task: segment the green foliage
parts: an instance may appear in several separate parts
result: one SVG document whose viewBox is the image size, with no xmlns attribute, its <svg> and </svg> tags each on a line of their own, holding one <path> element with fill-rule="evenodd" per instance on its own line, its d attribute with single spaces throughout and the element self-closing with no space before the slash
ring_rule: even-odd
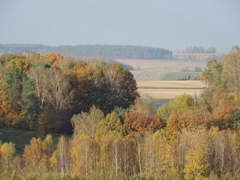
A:
<svg viewBox="0 0 240 180">
<path fill-rule="evenodd" d="M 39 103 L 38 98 L 35 93 L 35 82 L 31 79 L 24 73 L 22 72 L 18 69 L 14 67 L 12 67 L 9 71 L 5 73 L 5 75 L 4 79 L 9 86 L 10 87 L 8 90 L 9 100 L 12 108 L 12 112 L 17 115 L 16 116 L 15 120 L 12 121 L 12 125 L 16 125 L 20 127 L 23 127 L 31 129 L 36 129 L 36 121 L 38 117 L 39 109 Z"/>
<path fill-rule="evenodd" d="M 236 128 L 240 127 L 240 110 L 239 110 L 235 112 L 234 113 L 232 119 L 231 125 L 232 124 L 231 126 L 234 128 Z"/>
<path fill-rule="evenodd" d="M 217 60 L 214 59 L 208 62 L 207 67 L 203 73 L 202 75 L 202 79 L 206 81 L 207 81 L 207 82 L 210 86 L 214 86 L 225 87 L 225 81 L 223 79 L 222 74 L 223 70 L 222 63 L 217 61 Z"/>
<path fill-rule="evenodd" d="M 37 121 L 39 113 L 40 107 L 39 107 L 40 105 L 39 100 L 35 93 L 35 82 L 31 79 L 27 77 L 25 77 L 23 78 L 22 87 L 22 93 L 21 97 L 22 105 L 22 111 L 21 113 L 26 122 L 29 129 L 37 129 Z"/>
<path fill-rule="evenodd" d="M 117 117 L 118 117 L 121 123 L 123 124 L 124 122 L 125 115 L 128 111 L 129 113 L 129 109 L 127 109 L 116 107 L 118 108 L 116 108 L 112 111 L 115 112 Z"/>
<path fill-rule="evenodd" d="M 189 108 L 194 106 L 195 105 L 195 101 L 193 97 L 189 95 L 181 95 L 183 96 L 179 96 L 173 99 L 169 104 L 169 105 L 171 108 L 176 110 L 180 112 L 183 111 L 187 110 Z"/>
<path fill-rule="evenodd" d="M 222 88 L 226 90 L 234 91 L 238 91 L 240 86 L 239 85 L 239 79 L 238 77 L 240 73 L 240 51 L 239 47 L 235 47 L 230 53 L 223 58 L 220 62 L 214 59 L 208 62 L 207 68 L 205 70 L 202 75 L 202 79 L 204 80 L 212 87 Z"/>
<path fill-rule="evenodd" d="M 0 62 L 3 66 L 6 62 L 7 63 L 12 60 L 16 58 L 16 56 L 10 53 L 6 53 L 1 56 L 0 57 Z"/>
<path fill-rule="evenodd" d="M 168 119 L 170 115 L 172 110 L 170 109 L 169 105 L 162 105 L 164 106 L 160 106 L 157 111 L 157 115 L 158 115 L 163 118 L 166 119 Z"/>
<path fill-rule="evenodd" d="M 111 133 L 122 136 L 126 135 L 126 131 L 123 123 L 117 114 L 118 113 L 113 112 L 112 113 L 107 115 L 105 119 L 100 122 L 97 132 L 97 136 L 100 137 L 105 136 Z"/>
<path fill-rule="evenodd" d="M 39 135 L 37 133 L 33 131 L 29 131 L 17 129 L 1 128 L 0 130 L 0 134 L 1 134 L 0 138 L 2 142 L 13 142 L 16 146 L 16 151 L 18 154 L 23 152 L 24 147 L 25 145 L 30 143 L 30 139 L 31 141 L 32 137 L 35 137 Z"/>
<path fill-rule="evenodd" d="M 9 95 L 11 99 L 11 103 L 14 104 L 16 104 L 16 106 L 20 103 L 19 101 L 20 95 L 22 91 L 22 83 L 21 85 L 22 79 L 22 73 L 15 67 L 14 67 L 9 70 L 9 71 L 5 73 L 4 79 L 8 84 L 11 88 L 9 92 Z M 18 107 L 15 107 L 15 109 L 18 109 Z"/>
<path fill-rule="evenodd" d="M 192 108 L 196 105 L 196 102 L 192 96 L 188 95 L 181 95 L 176 97 L 172 100 L 166 105 L 162 106 L 161 105 L 157 111 L 157 115 L 165 119 L 168 119 L 172 112 L 173 113 L 183 113 L 183 112 L 188 110 Z"/>
</svg>

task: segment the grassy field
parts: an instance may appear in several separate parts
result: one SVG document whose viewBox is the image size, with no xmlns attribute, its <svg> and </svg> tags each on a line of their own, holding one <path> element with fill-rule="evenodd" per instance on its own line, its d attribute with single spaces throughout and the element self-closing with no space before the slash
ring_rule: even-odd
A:
<svg viewBox="0 0 240 180">
<path fill-rule="evenodd" d="M 32 131 L 28 131 L 17 129 L 5 128 L 1 128 L 0 131 L 0 140 L 2 143 L 7 142 L 11 142 L 15 144 L 16 146 L 17 153 L 22 153 L 25 145 L 30 143 L 31 138 L 36 137 L 38 137 L 37 133 Z"/>
<path fill-rule="evenodd" d="M 6 141 L 6 143 L 10 142 L 14 143 L 16 148 L 17 154 L 19 154 L 23 153 L 25 145 L 30 144 L 31 139 L 34 137 L 41 137 L 43 136 L 38 133 L 33 131 L 20 129 L 14 128 L 0 128 L 0 142 L 5 143 Z M 60 136 L 60 134 L 53 134 L 53 140 L 56 141 Z M 65 137 L 68 137 L 70 135 L 65 135 Z"/>
<path fill-rule="evenodd" d="M 159 106 L 163 104 L 165 104 L 171 99 L 177 96 L 181 95 L 186 94 L 194 96 L 196 95 L 197 96 L 206 88 L 206 84 L 204 82 L 200 81 L 139 81 L 137 82 L 138 90 L 138 91 L 142 97 L 146 97 L 152 99 L 154 106 Z"/>
<path fill-rule="evenodd" d="M 198 75 L 199 77 L 201 73 L 197 72 L 170 72 L 166 74 L 162 79 L 163 80 L 175 80 L 173 81 L 180 80 L 190 80 L 198 78 Z"/>
<path fill-rule="evenodd" d="M 138 88 L 150 87 L 161 88 L 178 88 L 182 89 L 187 88 L 200 88 L 198 89 L 205 88 L 206 86 L 206 84 L 204 82 L 200 81 L 137 81 L 137 84 Z"/>
</svg>

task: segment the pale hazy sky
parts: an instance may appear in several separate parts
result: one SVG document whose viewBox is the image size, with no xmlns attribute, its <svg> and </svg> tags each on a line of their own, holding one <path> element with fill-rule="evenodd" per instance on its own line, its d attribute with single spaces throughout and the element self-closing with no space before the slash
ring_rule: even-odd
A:
<svg viewBox="0 0 240 180">
<path fill-rule="evenodd" d="M 240 0 L 0 0 L 0 43 L 35 43 L 49 45 L 65 45 L 88 44 L 105 44 L 128 45 L 138 45 L 178 49 L 194 45 L 213 46 L 223 50 L 229 50 L 233 45 L 240 44 Z"/>
</svg>

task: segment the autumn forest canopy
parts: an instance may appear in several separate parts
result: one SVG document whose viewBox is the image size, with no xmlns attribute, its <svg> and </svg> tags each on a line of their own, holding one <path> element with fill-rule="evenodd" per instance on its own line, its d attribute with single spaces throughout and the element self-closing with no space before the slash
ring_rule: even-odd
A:
<svg viewBox="0 0 240 180">
<path fill-rule="evenodd" d="M 136 89 L 136 83 L 131 73 L 120 65 L 116 64 L 107 64 L 103 62 L 97 61 L 87 64 L 82 61 L 77 61 L 71 58 L 67 58 L 55 53 L 50 54 L 26 56 L 22 55 L 5 54 L 0 57 L 1 69 L 1 75 L 0 84 L 1 88 L 0 92 L 1 106 L 0 104 L 1 124 L 2 126 L 23 128 L 42 131 L 46 133 L 61 132 L 71 132 L 71 125 L 70 120 L 73 115 L 82 112 L 88 112 L 93 105 L 101 110 L 106 114 L 112 111 L 116 108 L 128 108 L 138 96 Z"/>
<path fill-rule="evenodd" d="M 240 179 L 240 61 L 240 47 L 235 47 L 220 60 L 213 59 L 209 61 L 206 68 L 201 74 L 201 80 L 207 83 L 207 87 L 201 95 L 197 96 L 183 95 L 175 97 L 169 103 L 159 107 L 154 111 L 150 100 L 141 98 L 137 91 L 136 82 L 131 72 L 119 64 L 107 63 L 98 60 L 87 63 L 83 61 L 61 55 L 57 53 L 42 54 L 32 53 L 3 54 L 0 58 L 0 128 L 16 128 L 37 132 L 40 136 L 31 140 L 20 153 L 16 153 L 15 145 L 10 142 L 0 143 L 0 178 L 17 179 L 56 180 L 60 179 L 81 180 L 99 179 L 140 180 L 221 180 Z"/>
</svg>

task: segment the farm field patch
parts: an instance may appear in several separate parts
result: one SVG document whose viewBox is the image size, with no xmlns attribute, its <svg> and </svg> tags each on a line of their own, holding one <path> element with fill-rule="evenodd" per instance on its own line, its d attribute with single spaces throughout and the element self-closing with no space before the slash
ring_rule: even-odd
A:
<svg viewBox="0 0 240 180">
<path fill-rule="evenodd" d="M 138 90 L 138 91 L 142 97 L 147 97 L 153 99 L 153 102 L 158 101 L 162 99 L 171 99 L 177 96 L 185 94 L 195 96 L 199 96 L 206 87 L 206 85 L 204 82 L 200 81 L 139 81 L 137 82 Z"/>
<path fill-rule="evenodd" d="M 190 75 L 197 76 L 195 75 L 199 74 L 194 72 L 196 67 L 201 69 L 203 70 L 206 66 L 207 61 L 202 60 L 202 61 L 177 60 L 171 60 L 165 59 L 157 60 L 153 60 L 131 59 L 116 59 L 117 62 L 125 64 L 130 66 L 134 68 L 135 69 L 130 71 L 133 73 L 134 77 L 137 81 L 152 81 L 171 80 L 175 80 L 184 79 L 184 78 L 189 76 Z M 184 72 L 184 71 L 188 71 L 189 72 Z"/>
</svg>

